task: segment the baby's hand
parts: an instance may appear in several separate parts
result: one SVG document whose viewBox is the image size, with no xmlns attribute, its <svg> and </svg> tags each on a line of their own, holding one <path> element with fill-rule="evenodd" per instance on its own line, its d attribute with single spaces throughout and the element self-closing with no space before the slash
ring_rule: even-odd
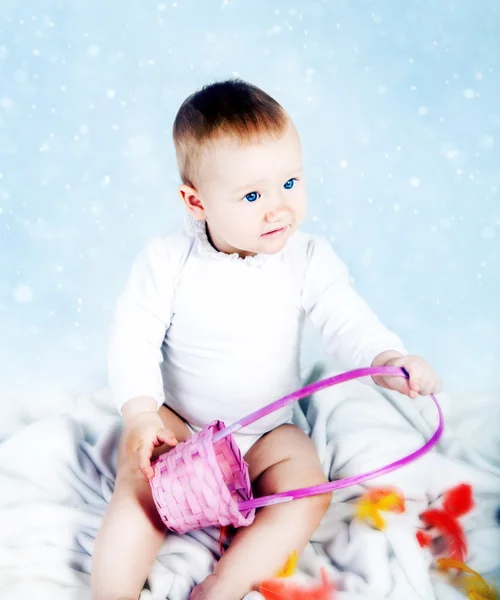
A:
<svg viewBox="0 0 500 600">
<path fill-rule="evenodd" d="M 408 396 L 413 399 L 419 395 L 428 395 L 432 393 L 439 393 L 442 389 L 442 384 L 437 374 L 431 366 L 421 357 L 409 355 L 405 356 L 399 356 L 391 358 L 384 362 L 378 362 L 376 358 L 373 364 L 386 366 L 401 367 L 405 369 L 410 376 L 409 380 L 401 377 L 385 376 L 380 376 L 374 377 L 375 382 L 382 387 L 399 392 Z"/>
<path fill-rule="evenodd" d="M 151 458 L 154 448 L 166 444 L 172 447 L 176 446 L 178 442 L 173 432 L 166 429 L 161 418 L 156 411 L 146 411 L 136 415 L 128 426 L 128 432 L 126 440 L 126 450 L 131 469 L 135 472 L 139 470 L 148 480 L 154 477 L 154 471 L 151 465 Z"/>
</svg>

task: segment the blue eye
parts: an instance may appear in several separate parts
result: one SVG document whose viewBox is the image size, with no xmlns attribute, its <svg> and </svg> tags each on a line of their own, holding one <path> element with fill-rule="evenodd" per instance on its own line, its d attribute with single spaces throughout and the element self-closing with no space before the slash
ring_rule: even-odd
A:
<svg viewBox="0 0 500 600">
<path fill-rule="evenodd" d="M 259 194 L 256 192 L 251 192 L 245 196 L 245 199 L 249 202 L 254 202 L 259 198 Z"/>
<path fill-rule="evenodd" d="M 290 179 L 284 184 L 284 188 L 288 190 L 293 188 L 297 180 L 295 179 L 297 178 L 293 178 L 291 179 Z"/>
</svg>

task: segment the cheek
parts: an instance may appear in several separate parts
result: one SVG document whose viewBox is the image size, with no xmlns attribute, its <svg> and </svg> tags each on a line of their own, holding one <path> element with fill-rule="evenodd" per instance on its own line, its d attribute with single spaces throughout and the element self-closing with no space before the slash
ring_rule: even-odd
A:
<svg viewBox="0 0 500 600">
<path fill-rule="evenodd" d="M 297 212 L 297 213 L 302 214 L 306 212 L 307 206 L 307 197 L 306 193 L 304 189 L 301 189 L 297 194 L 294 199 L 293 203 Z"/>
<path fill-rule="evenodd" d="M 229 204 L 219 207 L 213 216 L 215 221 L 220 228 L 224 230 L 225 234 L 230 236 L 236 232 L 240 232 L 246 230 L 251 220 L 249 217 L 248 212 L 244 210 L 244 206 L 240 204 Z"/>
<path fill-rule="evenodd" d="M 229 219 L 231 212 L 232 208 L 230 204 L 220 201 L 216 200 L 206 204 L 206 209 L 207 217 L 215 223 L 216 222 L 220 224 L 224 222 Z"/>
<path fill-rule="evenodd" d="M 307 216 L 307 198 L 305 194 L 301 198 L 299 203 L 296 208 L 295 215 L 297 226 L 301 227 L 300 226 Z"/>
</svg>

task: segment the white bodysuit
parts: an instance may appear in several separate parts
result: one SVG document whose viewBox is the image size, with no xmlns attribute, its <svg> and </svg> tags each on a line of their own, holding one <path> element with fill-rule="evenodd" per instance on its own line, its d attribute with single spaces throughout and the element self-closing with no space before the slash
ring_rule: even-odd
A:
<svg viewBox="0 0 500 600">
<path fill-rule="evenodd" d="M 120 411 L 126 401 L 137 396 L 150 396 L 172 408 L 195 431 L 216 419 L 228 424 L 301 387 L 299 362 L 301 337 L 304 318 L 309 317 L 320 332 L 327 352 L 338 357 L 349 368 L 369 366 L 377 355 L 386 350 L 405 351 L 400 339 L 383 326 L 368 306 L 351 287 L 347 269 L 325 239 L 297 231 L 280 253 L 243 258 L 218 252 L 208 241 L 204 224 L 189 220 L 186 232 L 177 235 L 155 239 L 137 259 L 124 291 L 119 298 L 111 334 L 108 359 L 110 382 L 115 402 Z M 289 406 L 244 429 L 237 439 L 243 453 L 264 433 L 290 420 L 293 409 Z"/>
</svg>

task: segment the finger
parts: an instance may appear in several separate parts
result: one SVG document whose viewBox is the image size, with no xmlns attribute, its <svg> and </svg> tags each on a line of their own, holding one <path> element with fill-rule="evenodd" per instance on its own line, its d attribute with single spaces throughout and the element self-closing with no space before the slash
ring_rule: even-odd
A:
<svg viewBox="0 0 500 600">
<path fill-rule="evenodd" d="M 417 367 L 415 367 L 411 370 L 409 370 L 410 379 L 409 380 L 409 388 L 418 393 L 422 387 L 422 371 Z"/>
<path fill-rule="evenodd" d="M 134 474 L 147 481 L 151 477 L 148 477 L 147 470 L 146 472 L 143 468 L 142 469 L 140 464 L 139 459 L 136 454 L 136 456 L 130 460 L 129 465 L 130 471 Z"/>
<path fill-rule="evenodd" d="M 418 395 L 421 396 L 428 396 L 431 392 L 431 387 L 427 384 L 425 382 L 423 383 L 422 383 L 418 391 Z"/>
<path fill-rule="evenodd" d="M 395 379 L 403 383 L 393 384 L 395 385 L 391 389 L 412 397 L 416 395 L 411 394 L 412 386 L 411 382 L 412 378 L 412 374 L 415 375 L 414 358 L 415 357 L 404 356 L 394 359 L 390 362 L 391 366 L 402 368 L 406 375 L 404 376 L 393 378 L 385 378 L 388 379 Z"/>
<path fill-rule="evenodd" d="M 175 446 L 179 443 L 172 431 L 165 429 L 160 429 L 157 433 L 157 439 L 163 443 L 165 443 L 171 446 Z"/>
<path fill-rule="evenodd" d="M 432 393 L 438 393 L 442 391 L 442 384 L 437 374 L 433 373 L 431 377 L 422 384 L 422 389 L 421 393 L 424 395 L 428 395 Z"/>
<path fill-rule="evenodd" d="M 417 397 L 418 393 L 415 389 L 412 388 L 410 380 L 406 379 L 402 379 L 398 391 L 401 393 L 413 399 Z"/>
<path fill-rule="evenodd" d="M 154 471 L 151 465 L 151 458 L 153 450 L 153 443 L 148 445 L 142 444 L 138 450 L 138 465 L 141 472 L 150 480 L 154 475 Z"/>
<path fill-rule="evenodd" d="M 416 392 L 411 389 L 408 380 L 401 377 L 385 377 L 384 381 L 388 388 L 392 390 L 408 396 L 412 398 L 417 396 Z"/>
<path fill-rule="evenodd" d="M 153 479 L 155 475 L 155 473 L 153 468 L 150 464 L 149 466 L 142 469 L 141 468 L 141 472 L 146 479 L 149 480 Z"/>
<path fill-rule="evenodd" d="M 409 376 L 409 388 L 415 392 L 419 392 L 421 388 L 422 384 L 422 380 L 424 375 L 424 370 L 423 366 L 419 361 L 410 359 L 403 365 Z"/>
<path fill-rule="evenodd" d="M 427 395 L 435 389 L 435 385 L 438 380 L 432 372 L 427 374 L 422 378 L 420 386 L 420 395 Z"/>
<path fill-rule="evenodd" d="M 153 468 L 149 463 L 148 465 L 144 466 L 139 469 L 141 473 L 146 480 L 150 480 L 154 478 L 155 473 Z"/>
</svg>

